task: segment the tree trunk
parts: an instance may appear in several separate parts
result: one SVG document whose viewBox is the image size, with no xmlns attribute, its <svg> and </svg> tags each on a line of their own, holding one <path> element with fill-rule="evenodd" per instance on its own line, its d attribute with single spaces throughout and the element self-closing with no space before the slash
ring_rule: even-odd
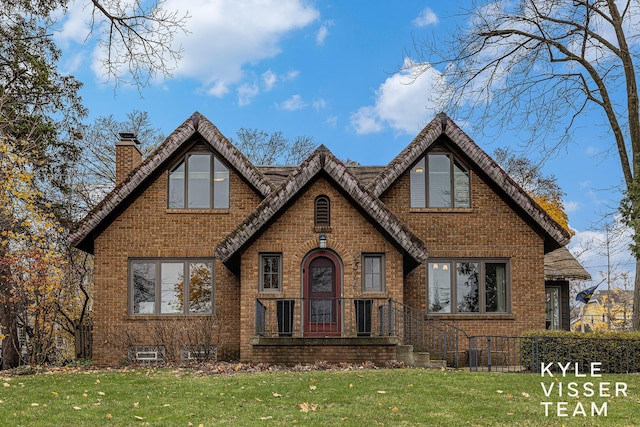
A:
<svg viewBox="0 0 640 427">
<path fill-rule="evenodd" d="M 633 310 L 632 319 L 632 330 L 640 330 L 640 257 L 636 257 L 636 268 L 634 284 Z"/>
<path fill-rule="evenodd" d="M 11 284 L 11 278 L 8 266 L 4 265 L 0 267 L 0 318 L 1 332 L 4 336 L 2 343 L 2 369 L 10 369 L 19 366 L 20 362 L 20 347 L 18 334 L 17 315 Z M 2 252 L 0 256 L 5 255 Z"/>
</svg>

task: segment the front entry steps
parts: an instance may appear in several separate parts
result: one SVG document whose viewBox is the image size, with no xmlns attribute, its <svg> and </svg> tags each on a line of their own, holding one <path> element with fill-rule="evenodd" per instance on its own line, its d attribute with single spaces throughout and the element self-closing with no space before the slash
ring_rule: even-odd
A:
<svg viewBox="0 0 640 427">
<path fill-rule="evenodd" d="M 446 360 L 431 360 L 429 352 L 415 352 L 412 345 L 396 345 L 396 354 L 397 360 L 403 362 L 406 366 L 440 369 L 446 368 Z"/>
</svg>

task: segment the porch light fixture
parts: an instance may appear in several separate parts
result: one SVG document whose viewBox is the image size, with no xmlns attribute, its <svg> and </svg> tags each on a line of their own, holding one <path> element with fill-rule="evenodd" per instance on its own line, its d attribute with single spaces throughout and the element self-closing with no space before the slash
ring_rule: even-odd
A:
<svg viewBox="0 0 640 427">
<path fill-rule="evenodd" d="M 327 235 L 324 233 L 320 233 L 319 236 L 319 247 L 322 248 L 326 248 L 327 246 Z"/>
</svg>

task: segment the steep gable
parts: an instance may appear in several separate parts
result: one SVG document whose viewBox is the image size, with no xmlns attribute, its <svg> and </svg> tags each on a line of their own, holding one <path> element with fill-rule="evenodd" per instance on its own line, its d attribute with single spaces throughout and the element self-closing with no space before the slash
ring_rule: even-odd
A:
<svg viewBox="0 0 640 427">
<path fill-rule="evenodd" d="M 387 191 L 399 177 L 403 174 L 443 136 L 475 166 L 494 187 L 498 189 L 510 203 L 527 218 L 535 227 L 540 229 L 545 237 L 545 253 L 569 244 L 570 234 L 550 216 L 486 153 L 444 113 L 440 113 L 435 119 L 431 121 L 409 145 L 384 168 L 367 187 L 375 197 L 379 197 Z"/>
<path fill-rule="evenodd" d="M 159 171 L 164 167 L 174 154 L 178 151 L 194 137 L 198 135 L 217 152 L 260 194 L 265 197 L 272 192 L 275 186 L 232 144 L 226 139 L 212 123 L 199 113 L 196 112 L 163 141 L 146 160 L 130 173 L 125 180 L 114 188 L 82 221 L 70 236 L 70 244 L 93 254 L 93 240 L 95 232 L 106 226 L 114 216 L 119 208 L 135 197 L 137 192 Z"/>
<path fill-rule="evenodd" d="M 294 171 L 289 176 L 279 189 L 268 195 L 249 217 L 244 221 L 216 247 L 216 256 L 224 263 L 231 266 L 244 247 L 254 239 L 303 189 L 308 184 L 316 177 L 323 173 L 328 177 L 353 200 L 356 206 L 367 214 L 375 224 L 388 235 L 388 238 L 401 248 L 410 257 L 414 265 L 427 259 L 427 250 L 422 241 L 416 236 L 376 197 L 366 190 L 342 162 L 338 159 L 324 146 L 320 146 L 317 150 Z"/>
</svg>

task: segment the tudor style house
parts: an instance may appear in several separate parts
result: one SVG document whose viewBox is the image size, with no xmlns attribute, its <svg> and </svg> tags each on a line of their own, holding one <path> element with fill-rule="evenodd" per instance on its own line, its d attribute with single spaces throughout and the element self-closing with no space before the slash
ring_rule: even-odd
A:
<svg viewBox="0 0 640 427">
<path fill-rule="evenodd" d="M 102 366 L 125 360 L 183 360 L 209 358 L 273 363 L 391 361 L 401 358 L 408 345 L 446 357 L 449 352 L 463 353 L 468 343 L 453 337 L 481 335 L 513 335 L 547 326 L 544 255 L 565 246 L 571 236 L 542 209 L 444 113 L 437 116 L 397 157 L 384 167 L 347 166 L 322 145 L 297 167 L 262 167 L 253 164 L 203 116 L 195 112 L 143 161 L 132 134 L 117 143 L 117 187 L 84 219 L 71 237 L 72 245 L 95 255 L 93 362 Z"/>
</svg>

